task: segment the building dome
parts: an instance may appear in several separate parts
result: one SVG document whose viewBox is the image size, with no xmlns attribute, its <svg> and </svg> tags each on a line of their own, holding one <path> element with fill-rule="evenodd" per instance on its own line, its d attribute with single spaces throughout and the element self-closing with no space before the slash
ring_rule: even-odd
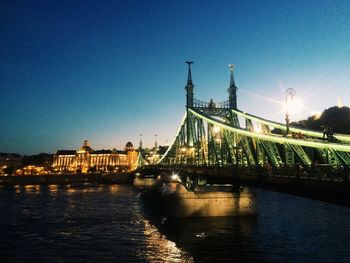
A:
<svg viewBox="0 0 350 263">
<path fill-rule="evenodd" d="M 88 140 L 84 140 L 83 146 L 79 149 L 79 152 L 91 152 L 95 151 L 90 147 L 90 144 Z"/>
<path fill-rule="evenodd" d="M 125 151 L 133 151 L 134 150 L 134 146 L 133 145 L 130 141 L 126 143 L 128 144 L 125 145 Z"/>
<path fill-rule="evenodd" d="M 116 148 L 113 148 L 112 150 L 112 154 L 117 154 L 118 152 Z"/>
</svg>

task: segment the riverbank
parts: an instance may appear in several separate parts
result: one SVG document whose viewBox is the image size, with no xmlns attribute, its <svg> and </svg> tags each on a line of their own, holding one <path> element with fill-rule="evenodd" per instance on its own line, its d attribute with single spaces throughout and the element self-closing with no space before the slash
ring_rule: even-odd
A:
<svg viewBox="0 0 350 263">
<path fill-rule="evenodd" d="M 134 173 L 122 173 L 120 174 L 60 174 L 40 175 L 30 176 L 32 175 L 18 176 L 0 176 L 0 185 L 38 185 L 61 184 L 63 185 L 70 184 L 99 183 L 100 184 L 132 184 L 134 177 Z"/>
</svg>

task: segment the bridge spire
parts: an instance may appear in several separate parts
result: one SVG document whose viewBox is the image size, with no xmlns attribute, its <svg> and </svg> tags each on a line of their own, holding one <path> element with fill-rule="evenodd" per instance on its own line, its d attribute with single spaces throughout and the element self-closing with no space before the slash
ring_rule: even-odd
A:
<svg viewBox="0 0 350 263">
<path fill-rule="evenodd" d="M 158 149 L 158 147 L 157 136 L 159 135 L 155 134 L 155 144 L 154 148 L 155 148 L 154 152 L 156 153 Z"/>
<path fill-rule="evenodd" d="M 142 138 L 143 134 L 139 134 L 140 138 L 139 143 L 139 149 L 141 152 L 142 148 Z"/>
<path fill-rule="evenodd" d="M 229 95 L 229 102 L 230 108 L 235 109 L 237 109 L 237 88 L 235 84 L 233 71 L 235 66 L 233 64 L 229 64 L 230 72 L 230 85 L 227 91 L 228 91 Z"/>
<path fill-rule="evenodd" d="M 194 97 L 193 92 L 194 86 L 192 82 L 191 65 L 195 62 L 190 61 L 186 61 L 186 62 L 188 65 L 188 75 L 187 84 L 185 88 L 187 93 L 186 94 L 186 107 L 188 108 L 193 106 L 193 99 Z"/>
</svg>

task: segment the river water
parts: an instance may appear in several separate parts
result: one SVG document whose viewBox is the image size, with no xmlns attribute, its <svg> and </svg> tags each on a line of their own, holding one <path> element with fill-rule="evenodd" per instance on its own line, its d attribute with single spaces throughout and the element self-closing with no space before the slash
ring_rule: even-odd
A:
<svg viewBox="0 0 350 263">
<path fill-rule="evenodd" d="M 0 262 L 233 262 L 350 262 L 350 208 L 274 192 L 252 189 L 255 199 L 256 215 L 248 217 L 191 219 L 171 219 L 161 218 L 145 213 L 142 199 L 139 193 L 130 186 L 108 185 L 99 185 L 88 187 L 52 186 L 20 186 L 0 188 Z"/>
</svg>

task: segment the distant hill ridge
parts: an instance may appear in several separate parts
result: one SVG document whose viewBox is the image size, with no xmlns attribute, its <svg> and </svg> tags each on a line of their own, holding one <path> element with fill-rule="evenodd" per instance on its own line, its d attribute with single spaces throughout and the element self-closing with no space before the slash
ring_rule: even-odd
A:
<svg viewBox="0 0 350 263">
<path fill-rule="evenodd" d="M 334 133 L 350 134 L 350 107 L 339 107 L 335 106 L 324 110 L 322 114 L 319 117 L 315 115 L 309 117 L 305 120 L 299 120 L 301 121 L 291 123 L 291 126 L 299 127 L 313 130 L 322 131 L 327 127 L 332 129 Z"/>
</svg>

